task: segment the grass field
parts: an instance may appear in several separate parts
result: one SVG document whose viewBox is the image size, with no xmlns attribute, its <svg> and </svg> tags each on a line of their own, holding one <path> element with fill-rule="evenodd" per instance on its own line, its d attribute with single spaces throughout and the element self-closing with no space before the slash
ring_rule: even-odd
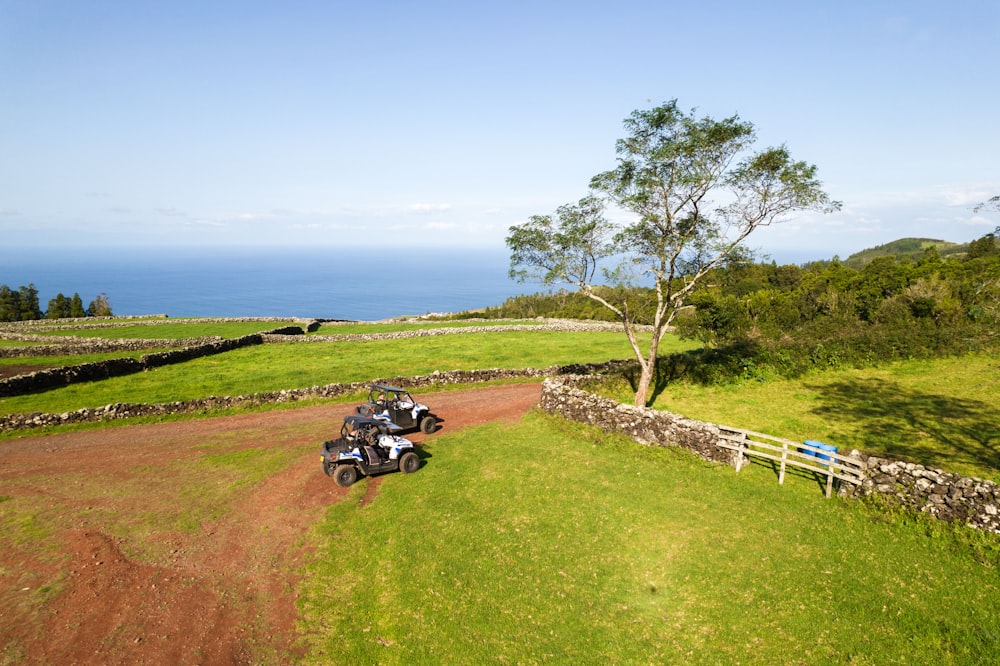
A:
<svg viewBox="0 0 1000 666">
<path fill-rule="evenodd" d="M 60 412 L 121 402 L 157 403 L 211 396 L 246 395 L 258 392 L 395 377 L 425 375 L 438 371 L 492 368 L 539 368 L 572 363 L 602 362 L 614 358 L 628 358 L 631 352 L 623 335 L 609 332 L 573 332 L 530 331 L 487 333 L 385 341 L 295 343 L 254 346 L 132 375 L 70 386 L 41 393 L 0 399 L 0 413 Z M 672 349 L 687 348 L 687 344 L 676 340 L 665 346 Z"/>
<path fill-rule="evenodd" d="M 657 397 L 654 406 L 701 420 L 754 430 L 797 441 L 812 439 L 835 445 L 843 452 L 857 449 L 891 458 L 908 460 L 955 473 L 1000 481 L 1000 373 L 996 372 L 1000 359 L 995 353 L 948 358 L 899 362 L 876 368 L 826 371 L 795 380 L 741 383 L 724 386 L 704 386 L 681 382 L 668 385 Z M 629 387 L 622 382 L 601 390 L 613 398 L 629 400 Z"/>
<path fill-rule="evenodd" d="M 823 498 L 815 480 L 795 477 L 778 486 L 770 469 L 756 465 L 737 476 L 731 468 L 707 464 L 680 450 L 650 448 L 536 412 L 516 426 L 492 425 L 436 438 L 425 447 L 426 464 L 415 475 L 384 478 L 376 502 L 361 507 L 365 480 L 316 527 L 317 555 L 300 587 L 301 632 L 310 663 L 455 664 L 501 663 L 854 664 L 993 664 L 1000 653 L 1000 593 L 996 542 L 978 549 L 944 528 L 870 513 L 853 504 Z"/>
</svg>

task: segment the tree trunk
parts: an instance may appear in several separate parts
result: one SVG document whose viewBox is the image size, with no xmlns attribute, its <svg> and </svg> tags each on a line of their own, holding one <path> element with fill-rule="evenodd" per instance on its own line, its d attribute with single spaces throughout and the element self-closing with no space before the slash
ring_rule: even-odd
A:
<svg viewBox="0 0 1000 666">
<path fill-rule="evenodd" d="M 655 367 L 655 363 L 647 363 L 641 364 L 642 369 L 639 381 L 637 385 L 635 394 L 634 405 L 638 407 L 646 407 L 649 394 L 649 390 L 652 380 Z"/>
</svg>

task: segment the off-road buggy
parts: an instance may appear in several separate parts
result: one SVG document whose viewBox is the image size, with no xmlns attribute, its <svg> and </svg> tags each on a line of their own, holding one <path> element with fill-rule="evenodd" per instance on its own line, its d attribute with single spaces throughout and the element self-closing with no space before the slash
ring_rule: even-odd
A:
<svg viewBox="0 0 1000 666">
<path fill-rule="evenodd" d="M 360 476 L 379 474 L 398 470 L 404 473 L 411 473 L 419 469 L 420 461 L 412 442 L 405 438 L 391 433 L 401 428 L 387 421 L 358 415 L 345 416 L 339 439 L 325 441 L 322 446 L 322 462 L 324 474 L 333 478 L 338 485 L 345 487 L 352 485 Z"/>
<path fill-rule="evenodd" d="M 416 402 L 406 389 L 380 384 L 376 384 L 371 387 L 367 401 L 356 408 L 356 414 L 386 421 L 396 425 L 405 430 L 412 429 L 417 429 L 426 434 L 434 433 L 437 425 L 437 418 L 431 413 L 426 405 Z"/>
</svg>

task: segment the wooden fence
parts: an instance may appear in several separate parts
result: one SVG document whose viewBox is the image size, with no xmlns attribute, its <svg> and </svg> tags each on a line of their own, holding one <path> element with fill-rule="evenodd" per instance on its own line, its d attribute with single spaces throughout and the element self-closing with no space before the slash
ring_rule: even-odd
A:
<svg viewBox="0 0 1000 666">
<path fill-rule="evenodd" d="M 859 459 L 807 443 L 801 443 L 747 430 L 720 426 L 720 440 L 717 445 L 737 452 L 736 471 L 739 472 L 744 465 L 748 463 L 751 456 L 779 462 L 779 484 L 783 484 L 786 468 L 790 466 L 816 473 L 827 478 L 826 489 L 826 498 L 831 497 L 835 479 L 855 484 L 861 484 L 865 477 L 865 467 L 863 462 Z"/>
</svg>

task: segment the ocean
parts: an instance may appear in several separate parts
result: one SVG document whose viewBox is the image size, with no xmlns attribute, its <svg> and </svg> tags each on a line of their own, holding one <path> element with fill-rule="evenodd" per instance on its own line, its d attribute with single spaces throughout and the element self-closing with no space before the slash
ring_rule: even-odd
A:
<svg viewBox="0 0 1000 666">
<path fill-rule="evenodd" d="M 106 294 L 115 315 L 165 314 L 171 317 L 302 317 L 375 321 L 397 316 L 460 311 L 499 305 L 508 297 L 543 290 L 539 285 L 519 284 L 507 278 L 509 258 L 504 251 L 416 248 L 412 250 L 372 248 L 200 248 L 6 249 L 0 257 L 0 283 L 14 289 L 34 283 L 42 310 L 59 292 L 68 297 L 78 292 L 85 306 L 99 294 Z"/>
</svg>

